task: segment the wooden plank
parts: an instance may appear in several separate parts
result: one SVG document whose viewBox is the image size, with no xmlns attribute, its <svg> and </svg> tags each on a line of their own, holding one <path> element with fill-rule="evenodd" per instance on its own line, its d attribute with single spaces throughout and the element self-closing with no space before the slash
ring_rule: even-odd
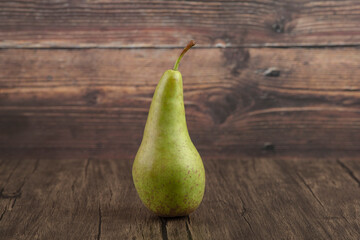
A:
<svg viewBox="0 0 360 240">
<path fill-rule="evenodd" d="M 348 166 L 348 161 L 355 163 L 355 157 L 349 158 L 349 156 L 346 160 L 333 158 L 329 160 L 320 162 L 308 159 L 308 160 L 298 160 L 287 162 L 283 167 L 290 169 L 289 174 L 298 176 L 309 190 L 309 191 L 319 203 L 327 213 L 326 221 L 345 221 L 346 227 L 337 226 L 338 230 L 335 231 L 348 231 L 349 239 L 358 239 L 360 236 L 360 220 L 359 216 L 360 208 L 360 199 L 359 182 L 353 174 Z M 346 237 L 339 235 L 336 239 L 344 238 Z M 358 159 L 356 159 L 357 167 L 359 166 Z M 291 171 L 292 168 L 296 171 Z"/>
<path fill-rule="evenodd" d="M 235 161 L 222 159 L 221 161 L 207 161 L 208 172 L 213 171 L 217 174 L 207 178 L 208 183 L 207 187 L 216 191 L 216 195 L 207 194 L 213 204 L 217 199 L 221 202 L 216 209 L 219 213 L 224 208 L 238 209 L 241 213 L 239 217 L 245 218 L 252 231 L 249 235 L 257 239 L 359 239 L 360 233 L 356 225 L 359 221 L 359 216 L 354 216 L 349 220 L 344 217 L 339 209 L 358 208 L 358 194 L 349 194 L 354 191 L 358 191 L 354 185 L 347 186 L 351 181 L 346 174 L 342 172 L 335 160 L 331 161 L 324 159 L 310 159 L 304 164 L 304 159 L 297 159 L 272 157 L 274 158 L 243 158 Z M 309 163 L 313 163 L 310 168 L 315 178 L 323 180 L 317 183 L 317 189 L 328 192 L 322 196 L 328 200 L 320 203 L 299 172 L 309 168 Z M 192 217 L 193 233 L 200 229 L 196 227 L 196 217 Z M 335 194 L 331 192 L 332 188 L 327 184 L 332 181 L 336 182 L 332 186 L 337 185 Z M 235 226 L 231 227 L 227 224 L 231 230 L 232 234 L 236 233 Z M 202 206 L 211 206 L 206 198 Z M 199 216 L 201 222 L 205 221 L 205 216 Z M 232 219 L 231 215 L 227 215 L 229 223 Z M 234 235 L 227 239 L 238 239 Z M 214 183 L 220 186 L 215 188 Z M 337 177 L 333 180 L 335 173 Z M 207 221 L 210 216 L 206 216 Z"/>
<path fill-rule="evenodd" d="M 196 49 L 184 58 L 180 68 L 184 79 L 185 100 L 188 125 L 191 136 L 203 156 L 236 156 L 243 153 L 260 154 L 267 152 L 288 153 L 309 153 L 322 151 L 350 153 L 358 153 L 360 137 L 359 116 L 359 71 L 360 55 L 358 49 L 223 49 Z M 67 151 L 89 151 L 93 154 L 102 152 L 114 156 L 133 157 L 140 143 L 153 91 L 164 70 L 170 68 L 179 51 L 175 50 L 94 50 L 0 50 L 0 64 L 3 69 L 0 73 L 0 146 L 1 150 L 18 149 L 38 149 L 59 151 L 62 155 Z M 279 76 L 265 76 L 264 72 L 274 66 L 280 71 Z"/>
<path fill-rule="evenodd" d="M 2 182 L 0 186 L 8 194 L 21 185 L 21 195 L 17 197 L 12 209 L 5 213 L 0 221 L 0 235 L 8 239 L 78 238 L 97 239 L 222 239 L 346 239 L 358 239 L 360 235 L 358 210 L 359 202 L 358 186 L 334 159 L 328 159 L 254 158 L 230 159 L 204 160 L 207 176 L 206 191 L 203 202 L 197 210 L 188 217 L 168 219 L 158 218 L 142 205 L 133 186 L 131 176 L 132 159 L 59 159 L 55 160 L 43 159 L 38 160 L 24 157 L 21 161 L 9 180 L 6 184 Z"/>
<path fill-rule="evenodd" d="M 20 159 L 8 159 L 2 158 L 4 159 L 0 159 L 0 214 L 0 221 L 2 220 L 7 211 L 11 210 L 17 199 L 20 196 L 21 184 L 17 184 L 17 187 L 13 188 L 12 191 L 6 191 L 5 188 L 16 169 L 19 167 Z"/>
<path fill-rule="evenodd" d="M 360 164 L 359 159 L 358 157 L 350 156 L 346 157 L 342 156 L 337 158 L 337 162 L 342 169 L 349 175 L 354 182 L 358 184 L 359 188 L 360 186 Z"/>
<path fill-rule="evenodd" d="M 18 194 L 13 203 L 9 206 L 8 210 L 4 215 L 0 223 L 0 235 L 5 239 L 38 239 L 81 238 L 94 239 L 98 234 L 98 202 L 96 196 L 102 189 L 97 189 L 95 176 L 89 170 L 88 174 L 89 179 L 85 180 L 86 174 L 86 161 L 65 160 L 55 163 L 46 159 L 31 159 L 24 157 L 21 161 L 19 166 L 7 183 L 4 187 L 5 194 L 13 193 L 15 188 Z M 15 186 L 20 185 L 20 190 Z"/>
<path fill-rule="evenodd" d="M 196 39 L 201 47 L 226 46 L 308 46 L 355 45 L 360 44 L 360 4 L 357 0 L 334 1 L 319 0 L 313 1 L 293 0 L 221 1 L 144 1 L 98 0 L 96 1 L 2 1 L 0 5 L 0 47 L 16 48 L 21 47 L 37 48 L 58 47 L 131 47 L 176 47 L 183 46 L 190 39 Z"/>
<path fill-rule="evenodd" d="M 99 200 L 101 207 L 101 235 L 98 239 L 161 239 L 162 233 L 160 219 L 145 208 L 138 197 L 134 186 L 132 180 L 131 172 L 133 160 L 132 160 L 119 156 L 115 159 L 99 159 L 93 162 L 95 168 L 96 166 L 102 174 L 98 186 L 102 193 L 100 195 Z"/>
</svg>

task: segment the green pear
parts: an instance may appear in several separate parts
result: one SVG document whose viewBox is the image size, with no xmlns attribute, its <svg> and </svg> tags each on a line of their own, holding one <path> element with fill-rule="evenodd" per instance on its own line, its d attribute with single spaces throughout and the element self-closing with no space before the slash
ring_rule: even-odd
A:
<svg viewBox="0 0 360 240">
<path fill-rule="evenodd" d="M 203 198 L 205 187 L 205 170 L 200 156 L 190 138 L 187 127 L 184 108 L 182 75 L 178 70 L 179 63 L 182 57 L 196 42 L 191 41 L 183 51 L 175 64 L 174 69 L 166 71 L 161 78 L 154 93 L 145 128 L 142 141 L 133 164 L 132 174 L 135 187 L 140 198 L 145 206 L 157 215 L 165 217 L 187 216 L 199 206 Z"/>
</svg>

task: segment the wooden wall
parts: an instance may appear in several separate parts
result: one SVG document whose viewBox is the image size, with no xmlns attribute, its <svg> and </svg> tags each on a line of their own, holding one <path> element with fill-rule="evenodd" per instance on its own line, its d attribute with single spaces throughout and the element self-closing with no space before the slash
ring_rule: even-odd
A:
<svg viewBox="0 0 360 240">
<path fill-rule="evenodd" d="M 186 112 L 190 134 L 201 155 L 208 157 L 272 154 L 357 154 L 360 149 L 360 6 L 357 0 L 334 1 L 269 0 L 243 1 L 118 1 L 111 0 L 78 1 L 7 1 L 0 4 L 0 153 L 45 154 L 52 157 L 77 154 L 88 155 L 117 156 L 128 159 L 133 158 L 140 143 L 153 91 L 163 72 L 172 67 L 183 46 L 192 38 L 199 43 L 184 58 L 180 67 L 184 81 Z"/>
</svg>

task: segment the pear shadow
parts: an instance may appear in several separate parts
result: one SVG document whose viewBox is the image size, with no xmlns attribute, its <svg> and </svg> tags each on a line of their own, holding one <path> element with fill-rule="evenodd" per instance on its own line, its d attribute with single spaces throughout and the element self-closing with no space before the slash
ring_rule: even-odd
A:
<svg viewBox="0 0 360 240">
<path fill-rule="evenodd" d="M 159 218 L 161 222 L 161 231 L 162 239 L 168 239 L 167 230 L 167 223 L 170 222 L 186 221 L 190 221 L 190 220 L 189 216 L 171 217 L 163 217 L 157 216 L 158 220 Z"/>
<path fill-rule="evenodd" d="M 172 221 L 177 221 L 190 219 L 189 218 L 188 214 L 187 216 L 170 217 L 155 216 L 162 221 L 167 221 L 165 222 Z"/>
</svg>

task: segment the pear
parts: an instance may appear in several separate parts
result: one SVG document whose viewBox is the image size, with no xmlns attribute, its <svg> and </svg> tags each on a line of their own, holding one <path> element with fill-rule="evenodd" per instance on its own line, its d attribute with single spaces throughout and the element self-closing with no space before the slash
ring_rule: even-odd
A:
<svg viewBox="0 0 360 240">
<path fill-rule="evenodd" d="M 188 45 L 185 47 L 172 70 L 168 70 L 164 73 L 159 82 L 154 93 L 145 128 L 142 141 L 137 153 L 133 164 L 132 173 L 134 184 L 138 194 L 144 205 L 158 216 L 166 217 L 187 216 L 199 206 L 203 198 L 205 187 L 205 170 L 200 156 L 190 138 L 187 127 L 184 108 L 182 75 L 178 70 L 179 63 L 184 54 L 193 46 L 195 45 L 195 41 L 190 41 Z"/>
</svg>

